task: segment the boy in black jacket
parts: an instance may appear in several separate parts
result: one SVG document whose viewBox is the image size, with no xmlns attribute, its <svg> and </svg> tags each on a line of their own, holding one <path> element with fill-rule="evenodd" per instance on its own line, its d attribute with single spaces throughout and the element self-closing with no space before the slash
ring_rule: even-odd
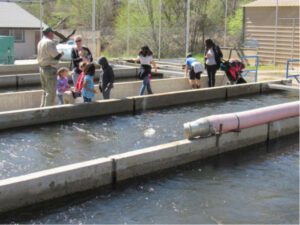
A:
<svg viewBox="0 0 300 225">
<path fill-rule="evenodd" d="M 114 73 L 106 58 L 104 57 L 102 57 L 98 59 L 98 64 L 101 65 L 103 71 L 102 80 L 100 77 L 99 84 L 99 88 L 102 93 L 104 99 L 109 99 L 110 97 L 110 92 L 113 87 L 114 79 Z"/>
</svg>

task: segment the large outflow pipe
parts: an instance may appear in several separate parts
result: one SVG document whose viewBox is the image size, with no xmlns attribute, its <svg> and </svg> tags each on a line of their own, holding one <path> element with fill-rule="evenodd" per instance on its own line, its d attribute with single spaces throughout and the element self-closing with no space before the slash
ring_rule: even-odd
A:
<svg viewBox="0 0 300 225">
<path fill-rule="evenodd" d="M 219 133 L 224 133 L 232 131 L 238 131 L 242 129 L 264 124 L 271 122 L 288 118 L 293 117 L 299 116 L 300 101 L 293 102 L 271 106 L 252 110 L 234 113 L 215 115 L 210 116 L 198 119 L 198 120 L 190 122 L 184 124 L 184 132 L 186 138 L 191 139 L 200 136 L 200 137 L 218 134 Z"/>
</svg>

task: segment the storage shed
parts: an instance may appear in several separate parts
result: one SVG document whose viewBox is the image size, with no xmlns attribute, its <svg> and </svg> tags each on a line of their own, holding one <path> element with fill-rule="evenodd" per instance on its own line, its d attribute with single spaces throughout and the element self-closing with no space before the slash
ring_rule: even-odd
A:
<svg viewBox="0 0 300 225">
<path fill-rule="evenodd" d="M 279 64 L 285 64 L 288 59 L 300 59 L 299 50 L 299 10 L 300 0 L 258 0 L 244 6 L 244 22 L 243 26 L 244 32 L 244 42 L 254 42 L 258 44 L 258 53 L 262 63 L 268 64 L 272 63 Z"/>
</svg>

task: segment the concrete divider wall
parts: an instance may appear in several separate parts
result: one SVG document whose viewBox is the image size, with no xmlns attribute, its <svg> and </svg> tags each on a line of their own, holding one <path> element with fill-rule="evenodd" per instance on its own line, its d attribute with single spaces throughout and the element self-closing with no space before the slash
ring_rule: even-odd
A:
<svg viewBox="0 0 300 225">
<path fill-rule="evenodd" d="M 26 74 L 24 75 L 17 75 L 17 83 L 18 87 L 26 87 L 32 85 L 41 85 L 40 78 L 40 76 L 39 75 L 31 74 Z"/>
<path fill-rule="evenodd" d="M 255 94 L 263 93 L 267 93 L 274 90 L 268 88 L 267 84 L 271 82 L 266 82 L 254 83 L 250 83 L 242 85 L 226 86 L 217 87 L 213 88 L 204 88 L 191 90 L 172 92 L 165 93 L 152 95 L 143 96 L 139 96 L 133 97 L 135 100 L 135 110 L 140 111 L 157 108 L 165 107 L 174 105 L 185 104 L 220 99 L 224 99 L 232 97 Z M 272 81 L 271 83 L 282 84 L 281 80 L 276 81 Z M 261 87 L 265 85 L 264 89 Z"/>
<path fill-rule="evenodd" d="M 245 129 L 238 132 L 234 132 L 192 140 L 182 140 L 120 154 L 107 157 L 47 170 L 18 177 L 11 178 L 0 181 L 0 213 L 44 201 L 70 194 L 87 190 L 110 184 L 114 184 L 128 179 L 152 173 L 162 170 L 220 154 L 226 152 L 267 141 L 271 137 L 273 138 L 288 135 L 299 131 L 299 118 L 296 117 L 261 125 Z"/>
<path fill-rule="evenodd" d="M 25 64 L 23 65 L 1 65 L 0 68 L 0 75 L 13 74 L 18 74 L 23 73 L 21 74 L 28 73 L 35 73 L 39 72 L 39 68 L 38 64 Z M 59 65 L 59 67 L 65 67 L 69 68 L 70 62 L 60 62 Z"/>
<path fill-rule="evenodd" d="M 295 118 L 290 118 L 278 121 L 273 122 L 269 124 L 269 131 L 268 133 L 269 137 L 268 137 L 270 140 L 278 138 L 282 136 L 291 134 L 299 132 L 299 117 Z"/>
<path fill-rule="evenodd" d="M 0 87 L 11 87 L 9 86 L 13 85 L 15 86 L 17 82 L 16 77 L 16 75 L 7 75 L 9 76 L 2 77 L 0 83 Z"/>
<path fill-rule="evenodd" d="M 191 90 L 185 91 L 171 92 L 160 94 L 144 96 L 140 96 L 134 97 L 135 101 L 135 110 L 140 111 L 150 109 L 158 108 L 176 105 L 182 104 L 186 104 L 204 101 L 219 99 L 224 99 L 226 94 L 226 87 L 218 87 L 213 89 L 209 88 Z"/>
<path fill-rule="evenodd" d="M 38 172 L 23 176 L 11 178 L 0 181 L 0 212 L 2 212 L 15 209 L 20 207 L 37 203 L 47 200 L 56 198 L 70 194 L 87 190 L 111 184 L 112 180 L 112 161 L 108 158 L 102 158 L 98 159 L 56 168 Z"/>
<path fill-rule="evenodd" d="M 40 78 L 39 74 L 17 74 L 15 75 L 0 75 L 0 87 L 1 89 L 10 88 L 17 88 L 30 86 L 35 85 L 40 85 Z"/>
<path fill-rule="evenodd" d="M 273 91 L 275 90 L 271 88 L 270 89 L 269 84 L 275 84 L 284 85 L 291 86 L 292 84 L 292 80 L 276 80 L 272 81 L 268 81 L 260 82 L 261 84 L 261 92 L 263 93 L 267 93 L 271 91 Z"/>
<path fill-rule="evenodd" d="M 212 136 L 189 141 L 191 140 L 185 140 L 173 142 L 162 145 L 147 148 L 135 151 L 125 153 L 111 156 L 110 158 L 115 161 L 117 174 L 116 181 L 120 181 L 158 171 L 164 169 L 180 165 L 197 160 L 202 159 L 237 149 L 264 142 L 268 140 L 272 133 L 276 133 L 276 138 L 299 132 L 299 119 L 297 117 L 287 119 L 257 126 L 241 130 L 240 132 L 231 132 L 223 134 L 219 136 Z M 282 125 L 285 124 L 285 130 L 273 125 L 278 123 Z"/>
<path fill-rule="evenodd" d="M 123 99 L 121 100 L 113 99 L 99 102 L 87 103 L 83 104 L 67 105 L 30 109 L 4 112 L 0 112 L 0 129 L 6 129 L 16 127 L 26 126 L 40 124 L 62 121 L 81 118 L 96 116 L 110 115 L 114 114 L 123 113 L 127 113 L 132 112 L 133 108 L 133 100 L 129 99 Z"/>
<path fill-rule="evenodd" d="M 292 80 L 276 80 L 272 81 L 267 81 L 256 83 L 249 83 L 237 85 L 228 86 L 227 93 L 227 98 L 239 96 L 252 94 L 259 93 L 266 93 L 274 90 L 269 87 L 268 84 L 273 84 L 288 85 L 288 86 L 292 85 Z"/>
<path fill-rule="evenodd" d="M 40 74 L 38 73 L 23 74 L 27 71 L 22 71 L 22 74 L 4 75 L 0 75 L 0 88 L 4 88 L 11 87 L 9 88 L 15 87 L 13 88 L 25 87 L 35 85 L 41 85 L 40 78 Z M 119 79 L 126 78 L 136 78 L 138 69 L 134 68 L 116 68 L 118 69 L 114 69 L 115 74 L 115 78 Z M 100 70 L 97 70 L 94 77 L 98 82 L 101 73 Z M 69 80 L 71 83 L 71 76 L 69 76 Z M 161 77 L 161 73 L 156 76 Z M 9 77 L 9 79 L 6 78 Z"/>
<path fill-rule="evenodd" d="M 39 107 L 41 102 L 42 90 L 38 90 L 34 91 L 26 91 L 11 93 L 0 93 L 0 112 L 3 111 L 31 108 Z M 168 79 L 161 79 L 152 81 L 152 86 L 154 93 L 163 93 L 173 91 L 189 90 L 190 89 L 187 78 L 172 78 Z M 139 91 L 141 87 L 141 81 L 132 81 L 134 82 L 115 83 L 113 88 L 111 92 L 111 98 L 120 99 L 125 98 L 131 96 L 135 96 L 139 95 Z M 223 84 L 224 76 L 217 76 L 216 79 L 219 84 Z M 97 93 L 94 100 L 99 100 L 103 99 L 101 93 Z M 74 99 L 70 95 L 68 101 L 74 104 Z M 94 86 L 98 91 L 98 84 Z"/>
<path fill-rule="evenodd" d="M 34 125 L 61 121 L 94 116 L 108 115 L 120 113 L 133 113 L 144 110 L 170 106 L 211 100 L 216 99 L 225 99 L 227 91 L 232 86 L 224 86 L 222 87 L 201 89 L 157 94 L 146 96 L 141 96 L 125 98 L 120 100 L 114 99 L 103 101 L 99 101 L 88 104 L 81 104 L 63 105 L 51 107 L 26 109 L 11 111 L 4 111 L 0 112 L 0 130 L 9 128 Z M 18 100 L 11 99 L 14 103 L 18 103 L 19 99 L 25 98 L 27 102 L 31 98 L 26 98 L 24 94 L 21 98 L 16 99 Z M 31 99 L 37 98 L 41 95 L 33 91 Z M 257 88 L 258 83 L 247 84 L 254 87 L 254 90 L 260 92 Z M 0 110 L 8 103 L 4 101 Z M 246 94 L 241 91 L 241 95 Z M 10 98 L 6 98 L 7 102 Z M 250 93 L 253 94 L 252 90 Z"/>
<path fill-rule="evenodd" d="M 206 138 L 195 141 L 184 140 L 173 142 L 166 144 L 147 148 L 139 150 L 111 156 L 111 158 L 115 161 L 116 167 L 116 181 L 119 182 L 131 178 L 155 172 L 194 161 L 203 157 L 211 156 L 216 154 L 216 136 Z"/>
<path fill-rule="evenodd" d="M 113 68 L 114 72 L 116 78 L 133 78 L 137 77 L 137 76 L 139 69 L 137 68 Z"/>
<path fill-rule="evenodd" d="M 229 86 L 227 90 L 227 96 L 228 98 L 245 95 L 256 94 L 261 92 L 261 84 L 259 83 L 252 83 L 251 85 L 247 84 L 235 85 Z"/>
<path fill-rule="evenodd" d="M 42 94 L 44 92 L 41 90 L 37 90 L 33 91 L 26 91 L 18 93 L 4 93 L 0 94 L 0 112 L 4 111 L 17 110 L 33 108 L 36 108 L 40 106 Z"/>
<path fill-rule="evenodd" d="M 179 91 L 191 89 L 190 88 L 188 84 L 188 80 L 184 78 L 171 78 L 167 79 L 151 80 L 151 86 L 154 93 L 164 93 L 172 91 Z M 142 81 L 132 81 L 130 82 L 115 83 L 114 87 L 111 91 L 111 98 L 121 99 L 127 97 L 134 96 L 138 96 L 140 91 Z M 95 97 L 96 100 L 102 100 L 103 98 L 101 93 L 97 93 Z"/>
</svg>

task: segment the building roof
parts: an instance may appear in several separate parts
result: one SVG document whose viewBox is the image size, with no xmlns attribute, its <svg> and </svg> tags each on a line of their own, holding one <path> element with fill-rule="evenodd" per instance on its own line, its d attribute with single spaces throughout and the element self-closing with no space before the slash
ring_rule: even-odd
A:
<svg viewBox="0 0 300 225">
<path fill-rule="evenodd" d="M 15 3 L 7 2 L 1 2 L 0 0 L 0 28 L 36 28 L 36 29 L 40 28 L 40 20 L 21 7 Z"/>
<path fill-rule="evenodd" d="M 276 7 L 277 3 L 277 0 L 257 0 L 255 1 L 245 5 L 244 7 Z M 283 7 L 281 6 L 289 7 L 296 6 L 300 6 L 300 1 L 298 0 L 278 0 L 278 6 Z"/>
</svg>

